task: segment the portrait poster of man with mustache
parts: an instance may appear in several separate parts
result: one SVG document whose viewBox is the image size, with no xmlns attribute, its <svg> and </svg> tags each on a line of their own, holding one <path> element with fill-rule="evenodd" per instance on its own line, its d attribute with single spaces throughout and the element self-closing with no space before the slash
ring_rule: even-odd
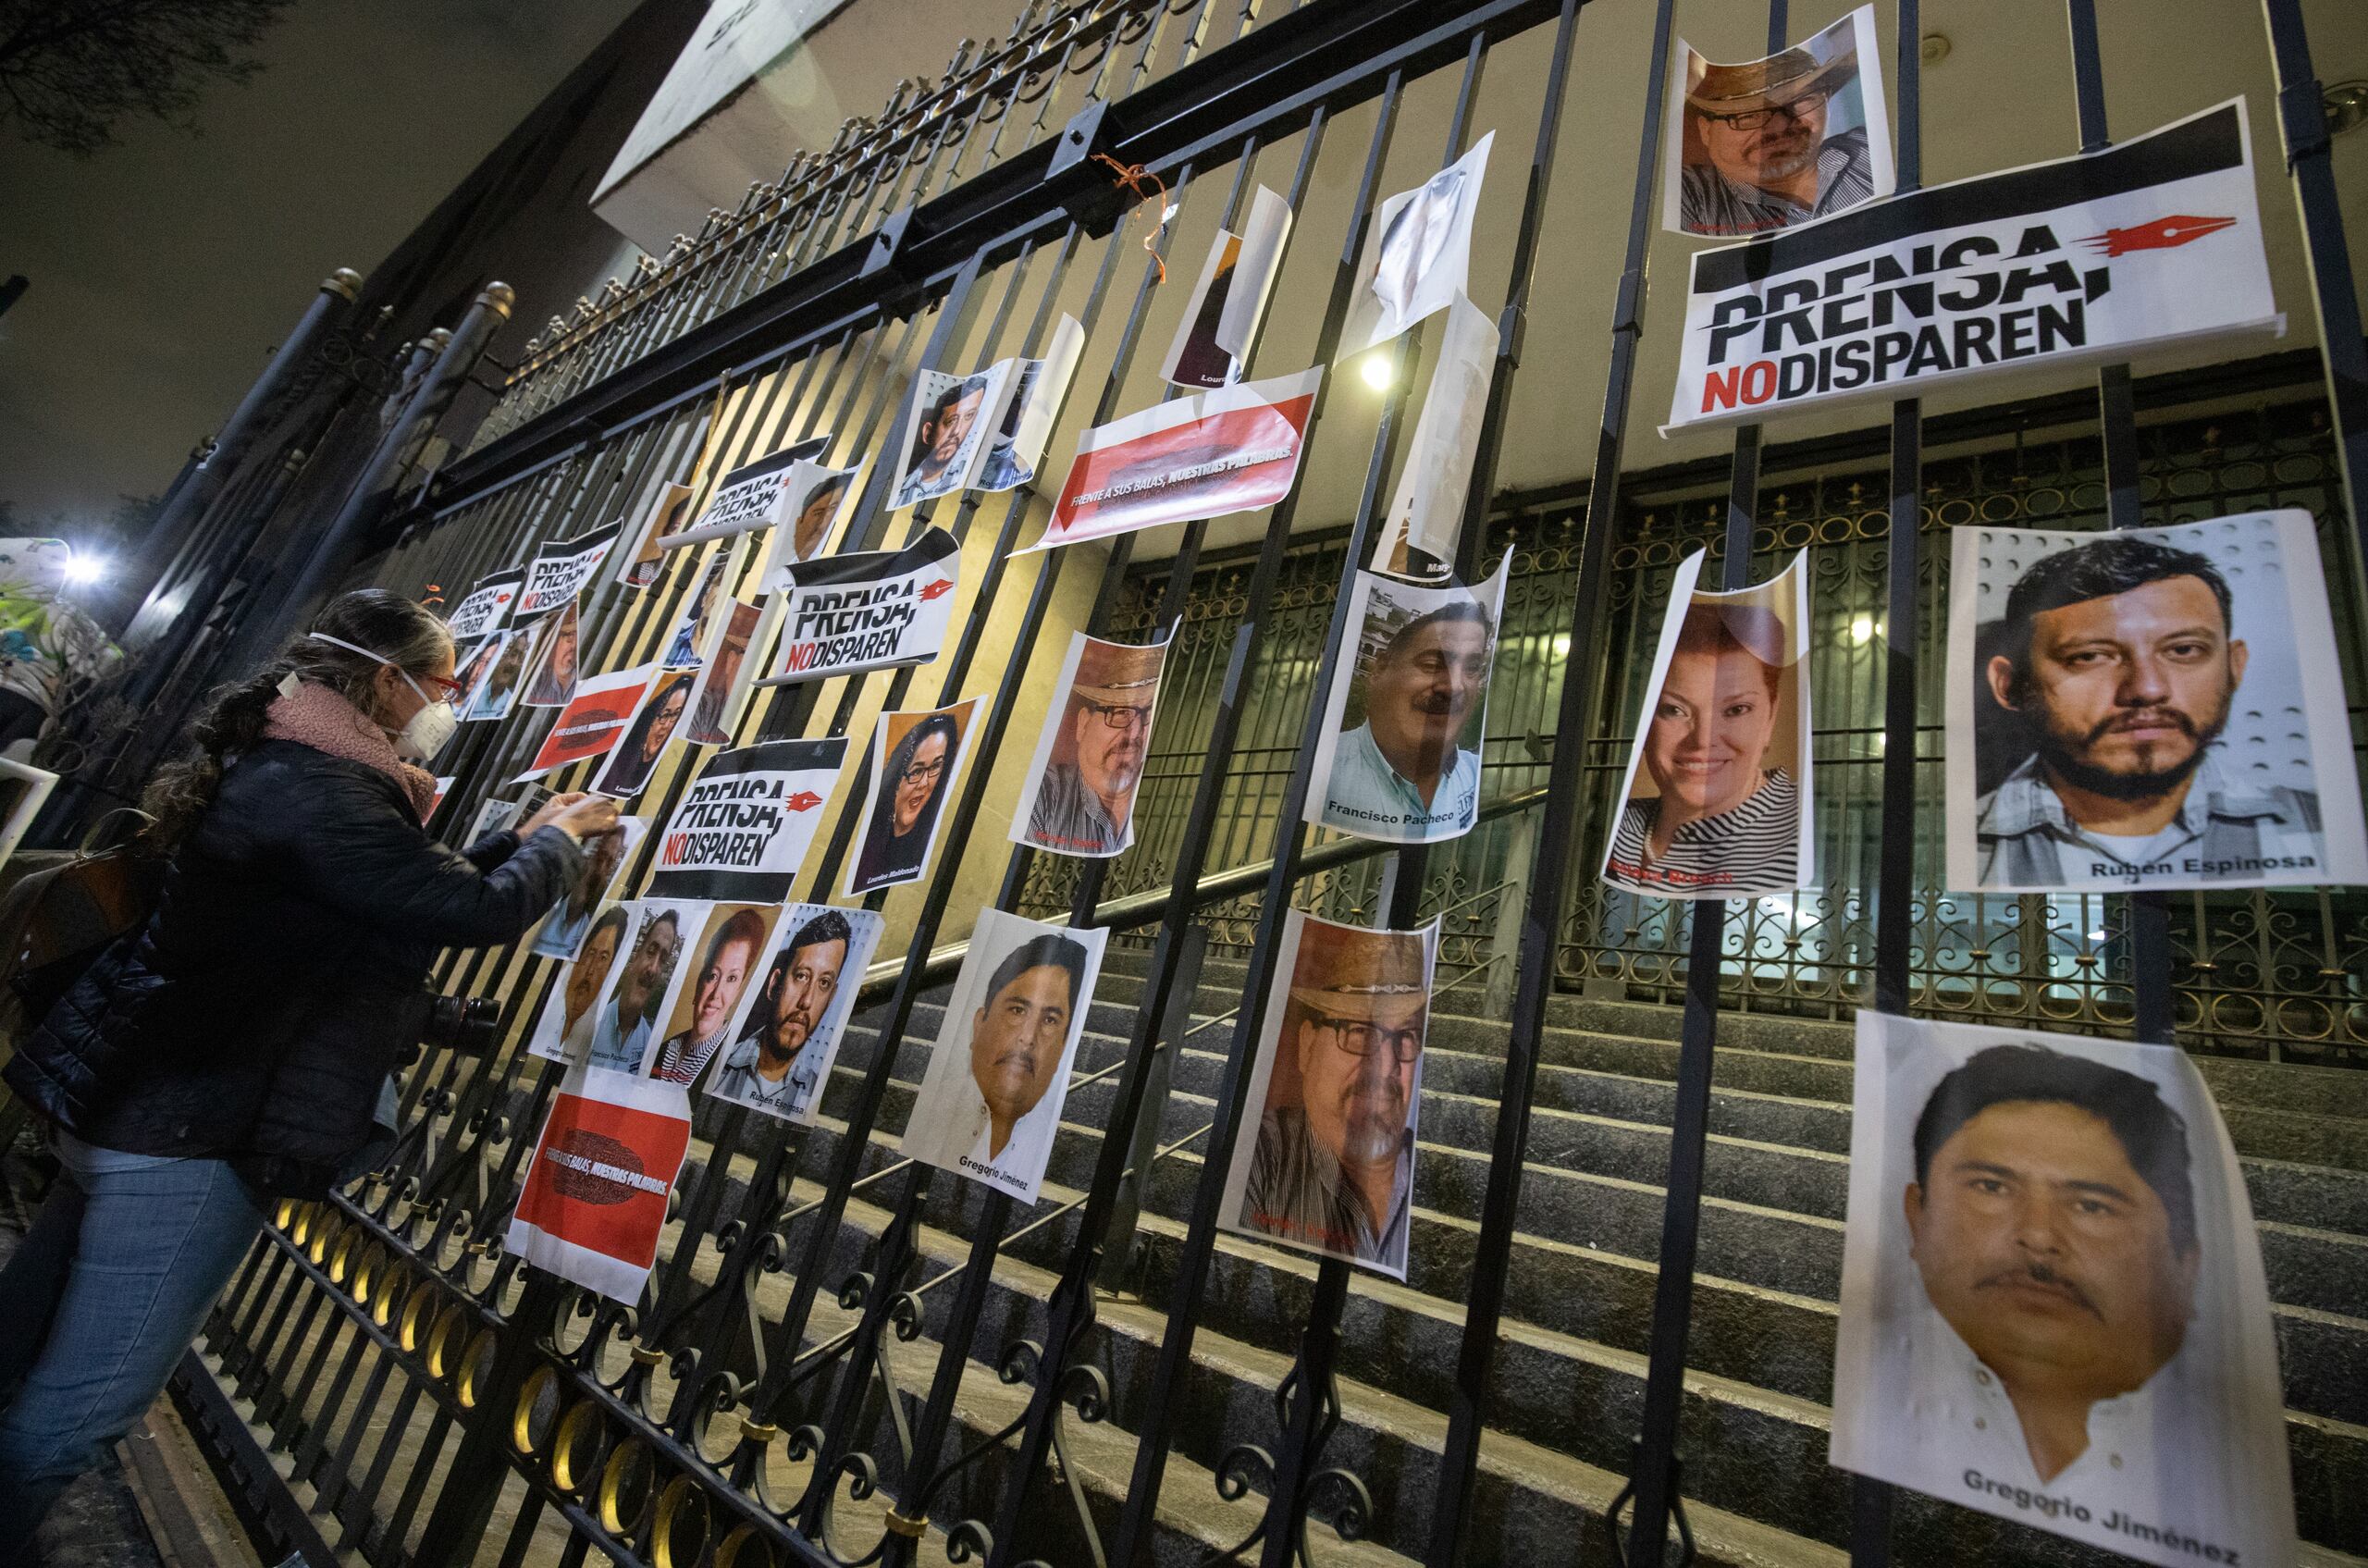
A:
<svg viewBox="0 0 2368 1568">
<path fill-rule="evenodd" d="M 899 509 L 963 490 L 972 483 L 984 453 L 991 427 L 999 415 L 1004 391 L 1017 362 L 1006 360 L 964 377 L 926 370 L 918 377 L 890 508 Z"/>
<path fill-rule="evenodd" d="M 2284 1396 L 2260 1242 L 2237 1154 L 2200 1073 L 2182 1049 L 1859 1012 L 1831 1458 L 1833 1465 L 2164 1567 L 2293 1563 L 2297 1548 Z"/>
<path fill-rule="evenodd" d="M 645 898 L 630 903 L 632 934 L 612 968 L 588 1019 L 580 1020 L 563 1041 L 569 1059 L 619 1072 L 644 1073 L 660 1042 L 660 1025 L 669 1015 L 701 956 L 712 904 L 707 900 Z"/>
<path fill-rule="evenodd" d="M 1304 820 L 1363 837 L 1399 843 L 1434 842 L 1461 836 L 1474 825 L 1480 796 L 1486 694 L 1511 552 L 1489 579 L 1476 586 L 1412 584 L 1368 572 L 1359 572 L 1348 609 L 1359 640 L 1333 678 Z"/>
<path fill-rule="evenodd" d="M 1675 232 L 1739 239 L 1794 227 L 1892 193 L 1895 183 L 1873 6 L 1865 5 L 1797 45 L 1775 55 L 1732 65 L 1715 64 L 1681 39 L 1671 59 L 1663 167 L 1663 226 Z"/>
<path fill-rule="evenodd" d="M 900 1146 L 901 1154 L 1031 1204 L 1036 1201 L 1060 1120 L 1077 1044 L 1082 1033 L 1108 932 L 1041 923 L 990 908 L 980 912 Z"/>
<path fill-rule="evenodd" d="M 1014 809 L 1010 837 L 1014 843 L 1082 858 L 1113 858 L 1133 843 L 1132 810 L 1149 751 L 1152 726 L 1167 643 L 1138 646 L 1108 642 L 1077 632 L 1070 645 L 1032 761 Z"/>
<path fill-rule="evenodd" d="M 1678 564 L 1624 781 L 1622 809 L 1606 847 L 1602 879 L 1622 891 L 1689 900 L 1783 892 L 1807 885 L 1813 874 L 1810 699 L 1805 671 L 1809 622 L 1806 552 L 1774 577 L 1742 591 L 1710 592 L 1697 586 L 1707 555 L 1697 549 Z"/>
<path fill-rule="evenodd" d="M 614 965 L 633 936 L 633 906 L 628 902 L 610 902 L 588 918 L 574 957 L 562 968 L 528 1039 L 528 1054 L 561 1063 L 583 1055 L 589 1043 L 596 1004 L 602 995 Z"/>
<path fill-rule="evenodd" d="M 536 630 L 535 650 L 529 661 L 530 676 L 520 702 L 529 708 L 563 708 L 573 699 L 577 677 L 580 645 L 580 624 L 576 602 L 572 600 L 545 619 Z"/>
<path fill-rule="evenodd" d="M 1436 953 L 1437 923 L 1405 932 L 1338 924 L 1292 909 L 1286 916 L 1276 969 L 1245 1105 L 1259 1120 L 1243 1124 L 1228 1169 L 1219 1225 L 1239 1234 L 1359 1264 L 1403 1281 L 1406 1277 L 1423 1059 Z"/>
<path fill-rule="evenodd" d="M 1951 889 L 2031 891 L 2356 883 L 2368 880 L 2368 846 L 2321 560 L 2312 514 L 2291 508 L 2153 528 L 2085 534 L 1960 526 L 1953 541 L 1948 671 L 1947 871 Z"/>
<path fill-rule="evenodd" d="M 586 864 L 585 873 L 574 890 L 562 896 L 538 927 L 529 950 L 539 956 L 567 959 L 575 959 L 591 928 L 596 908 L 608 897 L 632 853 L 646 834 L 650 822 L 645 817 L 621 816 L 615 826 L 581 845 Z"/>
<path fill-rule="evenodd" d="M 876 912 L 819 904 L 792 904 L 783 907 L 773 928 L 777 945 L 769 956 L 744 1017 L 708 1086 L 707 1094 L 804 1126 L 813 1122 L 866 970 L 879 944 L 885 920 Z"/>
</svg>

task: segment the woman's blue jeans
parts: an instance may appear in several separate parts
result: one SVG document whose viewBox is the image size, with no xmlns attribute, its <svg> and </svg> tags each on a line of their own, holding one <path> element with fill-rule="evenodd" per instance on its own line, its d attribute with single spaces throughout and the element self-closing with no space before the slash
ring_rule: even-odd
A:
<svg viewBox="0 0 2368 1568">
<path fill-rule="evenodd" d="M 243 1180 L 224 1161 L 132 1154 L 92 1147 L 61 1134 L 55 1141 L 64 1169 L 18 1250 L 0 1272 L 0 1562 L 26 1544 L 56 1495 L 141 1418 L 154 1400 L 265 1223 L 265 1212 Z"/>
</svg>

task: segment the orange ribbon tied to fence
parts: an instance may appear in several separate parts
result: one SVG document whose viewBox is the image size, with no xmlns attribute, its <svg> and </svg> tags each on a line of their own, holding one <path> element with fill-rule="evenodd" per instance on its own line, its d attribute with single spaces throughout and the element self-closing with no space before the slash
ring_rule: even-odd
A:
<svg viewBox="0 0 2368 1568">
<path fill-rule="evenodd" d="M 1164 232 L 1170 215 L 1166 204 L 1166 190 L 1163 181 L 1144 165 L 1126 165 L 1108 154 L 1095 153 L 1092 160 L 1107 166 L 1113 172 L 1114 184 L 1141 200 L 1155 192 L 1160 202 L 1159 217 L 1143 241 L 1143 247 L 1158 267 L 1158 281 L 1164 285 L 1166 279 L 1165 262 L 1155 244 Z"/>
</svg>

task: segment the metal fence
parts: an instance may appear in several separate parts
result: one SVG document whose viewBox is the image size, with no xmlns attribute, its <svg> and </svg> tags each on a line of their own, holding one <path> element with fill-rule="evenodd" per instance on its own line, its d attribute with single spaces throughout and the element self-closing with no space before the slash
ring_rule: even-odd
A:
<svg viewBox="0 0 2368 1568">
<path fill-rule="evenodd" d="M 2103 376 L 2102 437 L 1923 463 L 1921 411 L 1905 402 L 1866 457 L 1763 487 L 1756 429 L 1706 483 L 1662 497 L 1621 482 L 1671 4 L 1655 6 L 1650 52 L 1618 70 L 1648 84 L 1591 484 L 1486 522 L 1577 52 L 1599 11 L 1576 0 L 1309 0 L 1299 6 L 1112 0 L 1024 16 L 1005 45 L 860 129 L 538 340 L 471 452 L 407 508 L 355 579 L 445 593 L 559 540 L 815 433 L 847 464 L 884 450 L 916 375 L 1040 350 L 1061 311 L 1090 328 L 1070 425 L 1123 413 L 1162 308 L 1156 248 L 1242 212 L 1253 181 L 1349 193 L 1336 228 L 1301 227 L 1288 262 L 1326 302 L 1321 318 L 1269 331 L 1253 375 L 1332 362 L 1375 200 L 1465 150 L 1484 86 L 1522 77 L 1498 148 L 1511 266 L 1474 288 L 1505 307 L 1462 569 L 1510 542 L 1518 557 L 1487 744 L 1489 821 L 1467 841 L 1431 852 L 1316 843 L 1302 830 L 1314 687 L 1339 658 L 1346 574 L 1366 555 L 1404 430 L 1406 341 L 1394 389 L 1312 432 L 1359 455 L 1364 477 L 1345 538 L 1294 540 L 1288 500 L 1251 557 L 1202 558 L 1206 525 L 1187 525 L 1173 558 L 1136 572 L 1129 546 L 1013 558 L 1042 506 L 1024 493 L 920 508 L 965 544 L 956 644 L 932 665 L 763 692 L 739 736 L 864 735 L 882 709 L 982 696 L 979 759 L 1025 757 L 1059 627 L 1178 637 L 1140 853 L 1078 871 L 1004 850 L 986 808 L 994 766 L 970 769 L 931 877 L 888 901 L 892 942 L 814 1130 L 706 1104 L 648 1289 L 629 1307 L 569 1288 L 501 1251 L 509 1208 L 561 1072 L 520 1047 L 558 976 L 521 945 L 446 957 L 438 983 L 501 1002 L 501 1043 L 484 1057 L 430 1055 L 403 1079 L 403 1142 L 379 1172 L 321 1203 L 286 1205 L 216 1311 L 182 1387 L 274 1530 L 317 1558 L 350 1548 L 377 1567 L 586 1560 L 686 1564 L 1253 1561 L 1277 1568 L 1393 1516 L 1422 1521 L 1401 1549 L 1450 1568 L 1494 1504 L 1480 1476 L 1547 1005 L 1571 982 L 1686 1001 L 1632 1488 L 1589 1516 L 1632 1514 L 1625 1559 L 1659 1562 L 1684 1525 L 1675 1457 L 1717 1010 L 1906 1005 L 2168 1029 L 2171 911 L 1963 907 L 1911 895 L 1931 853 L 1914 824 L 1932 701 L 1935 550 L 1906 542 L 1973 514 L 2135 523 L 2143 512 L 2134 395 L 2126 369 Z M 1437 1463 L 1418 1476 L 1364 1477 L 1334 1449 L 1350 1268 L 1329 1260 L 1268 1303 L 1290 1352 L 1252 1438 L 1203 1458 L 1210 1497 L 1164 1497 L 1184 1432 L 1224 1168 L 1240 1130 L 1250 1052 L 1227 1052 L 1207 1088 L 1208 1120 L 1159 1146 L 1138 1125 L 1192 1019 L 1204 929 L 1241 962 L 1232 1038 L 1257 1036 L 1292 903 L 1400 925 L 1446 915 L 1449 967 L 1506 1025 Z M 1827 891 L 1778 910 L 1696 906 L 1683 939 L 1669 914 L 1606 905 L 1585 877 L 1656 599 L 1681 548 L 1717 535 L 1735 573 L 1811 546 L 1835 654 L 1818 667 Z M 1084 1070 L 1100 1118 L 1065 1201 L 1030 1213 L 895 1158 L 878 1133 L 901 1107 L 898 1068 L 969 910 L 986 903 L 1144 933 L 1119 1049 Z M 2333 438 L 2293 399 L 2238 420 L 2154 426 L 2156 505 L 2172 514 L 2299 497 L 2342 539 L 2333 466 L 2368 456 L 2368 383 L 2320 137 L 2288 116 L 2334 369 Z M 2358 1043 L 2359 904 L 2199 903 L 2189 916 L 2189 1007 L 2212 1041 Z M 648 590 L 618 585 L 621 551 L 584 599 L 584 667 L 619 669 L 656 655 L 710 563 L 753 592 L 746 538 L 683 549 Z M 1119 1358 L 1094 1285 L 1145 1187 L 1164 1181 L 1186 1213 L 1156 1335 Z M 539 735 L 524 717 L 470 728 L 454 759 L 445 832 L 519 772 Z M 1902 182 L 1918 179 L 1917 4 L 1897 0 Z M 800 886 L 833 890 L 868 781 L 858 768 Z M 1889 1561 L 1889 1494 L 1861 1485 L 1850 1537 L 1861 1568 Z M 2089 0 L 2069 0 L 2086 140 L 2103 142 Z M 852 549 L 890 542 L 889 471 L 874 463 L 847 528 Z M 2269 0 L 2285 80 L 2314 91 L 2288 0 Z M 662 820 L 690 771 L 676 759 L 651 778 L 641 809 Z M 1418 98 L 1437 111 L 1437 142 L 1399 145 L 1402 111 Z M 1040 1293 L 998 1287 L 998 1259 L 1030 1261 Z M 1178 1533 L 1178 1511 L 1205 1513 L 1223 1540 Z"/>
</svg>

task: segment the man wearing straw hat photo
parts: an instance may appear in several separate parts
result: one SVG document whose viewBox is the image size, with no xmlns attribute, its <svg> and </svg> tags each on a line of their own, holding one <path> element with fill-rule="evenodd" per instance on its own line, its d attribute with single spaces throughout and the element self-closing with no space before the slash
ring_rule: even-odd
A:
<svg viewBox="0 0 2368 1568">
<path fill-rule="evenodd" d="M 1828 134 L 1837 100 L 1859 88 L 1858 56 L 1851 28 L 1838 25 L 1789 50 L 1746 64 L 1719 66 L 1687 50 L 1683 164 L 1680 175 L 1680 228 L 1693 234 L 1742 237 L 1790 228 L 1861 204 L 1878 193 L 1865 117 Z"/>
<path fill-rule="evenodd" d="M 1030 814 L 1027 841 L 1041 848 L 1079 856 L 1116 856 L 1131 842 L 1131 811 L 1143 772 L 1165 645 L 1140 648 L 1085 639 L 1070 688 L 1063 745 L 1057 743 L 1046 763 Z"/>
</svg>

